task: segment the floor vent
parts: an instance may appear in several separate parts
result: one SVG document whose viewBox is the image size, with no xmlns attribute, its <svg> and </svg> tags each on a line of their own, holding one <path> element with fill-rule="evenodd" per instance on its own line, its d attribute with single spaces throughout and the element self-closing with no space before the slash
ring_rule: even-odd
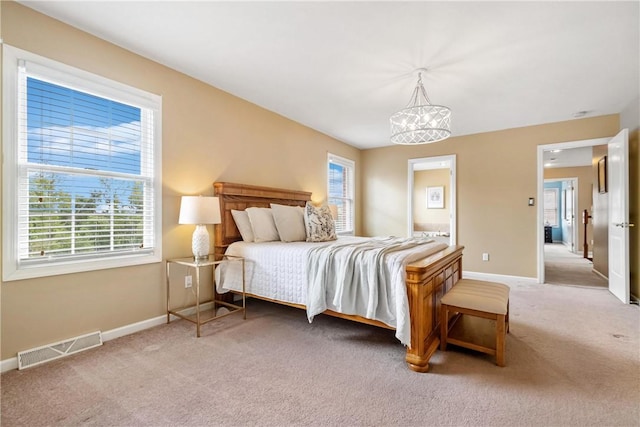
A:
<svg viewBox="0 0 640 427">
<path fill-rule="evenodd" d="M 59 342 L 20 352 L 18 352 L 18 369 L 23 369 L 35 366 L 82 351 L 102 345 L 102 340 L 101 331 L 93 332 L 92 333 L 72 338 Z"/>
</svg>

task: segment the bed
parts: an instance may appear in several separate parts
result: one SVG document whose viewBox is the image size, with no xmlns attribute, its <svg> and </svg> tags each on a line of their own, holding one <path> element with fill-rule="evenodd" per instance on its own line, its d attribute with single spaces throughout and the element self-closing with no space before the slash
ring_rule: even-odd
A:
<svg viewBox="0 0 640 427">
<path fill-rule="evenodd" d="M 440 298 L 462 277 L 462 246 L 444 246 L 424 257 L 407 265 L 405 269 L 405 279 L 408 320 L 410 332 L 410 339 L 406 347 L 406 361 L 410 369 L 419 372 L 427 372 L 429 368 L 429 360 L 439 345 L 439 313 Z M 311 192 L 257 186 L 217 181 L 214 185 L 214 194 L 220 199 L 221 223 L 214 226 L 214 245 L 217 254 L 227 253 L 231 245 L 242 240 L 241 236 L 232 215 L 232 210 L 244 210 L 251 207 L 269 207 L 274 204 L 303 207 L 311 198 Z M 358 315 L 340 313 L 335 310 L 328 309 L 322 313 L 354 321 L 391 329 L 396 329 L 383 322 Z M 262 299 L 303 309 L 308 309 L 299 299 L 284 297 L 276 293 L 275 297 L 253 294 L 250 290 L 247 296 Z M 243 244 L 237 243 L 232 250 Z M 305 246 L 302 241 L 299 246 Z"/>
</svg>

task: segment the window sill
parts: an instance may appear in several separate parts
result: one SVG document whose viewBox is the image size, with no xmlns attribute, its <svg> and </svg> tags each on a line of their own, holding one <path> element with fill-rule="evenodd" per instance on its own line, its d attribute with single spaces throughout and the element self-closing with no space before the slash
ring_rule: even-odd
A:
<svg viewBox="0 0 640 427">
<path fill-rule="evenodd" d="M 4 265 L 2 278 L 3 282 L 8 282 L 12 281 L 69 274 L 94 271 L 124 267 L 162 262 L 162 256 L 154 254 L 146 254 L 137 256 L 134 255 L 97 259 L 89 261 L 70 261 L 53 265 L 41 264 L 17 268 L 13 266 Z"/>
</svg>

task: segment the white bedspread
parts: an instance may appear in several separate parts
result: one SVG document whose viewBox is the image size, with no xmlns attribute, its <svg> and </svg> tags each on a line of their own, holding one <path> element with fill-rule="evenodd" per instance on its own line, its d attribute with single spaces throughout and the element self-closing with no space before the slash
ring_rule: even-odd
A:
<svg viewBox="0 0 640 427">
<path fill-rule="evenodd" d="M 346 314 L 354 314 L 380 321 L 396 329 L 396 336 L 405 346 L 410 344 L 410 320 L 405 281 L 406 277 L 405 265 L 443 249 L 448 245 L 421 238 L 402 239 L 390 238 L 340 237 L 337 241 L 317 243 L 297 242 L 268 242 L 258 243 L 236 242 L 229 246 L 225 254 L 245 257 L 246 293 L 279 301 L 305 305 L 310 322 L 317 315 L 327 309 Z M 216 286 L 219 293 L 231 290 L 239 291 L 243 288 L 240 264 L 231 262 L 220 265 L 216 270 Z"/>
<path fill-rule="evenodd" d="M 298 304 L 306 306 L 307 300 L 307 289 L 306 260 L 308 251 L 316 245 L 326 245 L 322 243 L 292 242 L 285 243 L 280 241 L 253 243 L 239 241 L 231 244 L 227 249 L 225 253 L 229 255 L 241 256 L 245 258 L 245 272 L 246 292 L 258 296 L 284 302 Z M 241 291 L 242 287 L 241 267 L 239 263 L 222 263 L 216 270 L 216 288 L 220 294 L 230 290 Z"/>
<path fill-rule="evenodd" d="M 308 282 L 307 313 L 310 321 L 318 314 L 328 309 L 346 314 L 353 314 L 380 321 L 396 329 L 396 337 L 405 345 L 410 345 L 410 317 L 406 287 L 406 265 L 442 249 L 448 245 L 421 238 L 372 238 L 356 243 L 339 243 L 329 246 L 310 249 L 307 261 Z"/>
</svg>

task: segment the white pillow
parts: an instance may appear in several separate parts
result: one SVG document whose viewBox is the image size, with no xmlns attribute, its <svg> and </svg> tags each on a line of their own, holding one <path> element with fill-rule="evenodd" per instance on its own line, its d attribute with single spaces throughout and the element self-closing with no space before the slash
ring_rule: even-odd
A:
<svg viewBox="0 0 640 427">
<path fill-rule="evenodd" d="M 235 223 L 242 237 L 243 241 L 248 242 L 254 242 L 254 236 L 249 218 L 247 211 L 231 210 L 232 215 Z"/>
<path fill-rule="evenodd" d="M 271 209 L 265 208 L 252 207 L 246 209 L 251 225 L 255 242 L 279 241 L 279 235 L 276 227 Z"/>
<path fill-rule="evenodd" d="M 274 204 L 270 204 L 272 212 L 277 230 L 281 241 L 285 242 L 306 241 L 306 235 L 304 219 L 304 208 L 297 206 L 290 206 Z"/>
<path fill-rule="evenodd" d="M 326 205 L 319 207 L 315 207 L 310 202 L 306 202 L 304 218 L 307 237 L 306 242 L 319 242 L 336 240 L 335 224 L 329 207 Z"/>
</svg>

